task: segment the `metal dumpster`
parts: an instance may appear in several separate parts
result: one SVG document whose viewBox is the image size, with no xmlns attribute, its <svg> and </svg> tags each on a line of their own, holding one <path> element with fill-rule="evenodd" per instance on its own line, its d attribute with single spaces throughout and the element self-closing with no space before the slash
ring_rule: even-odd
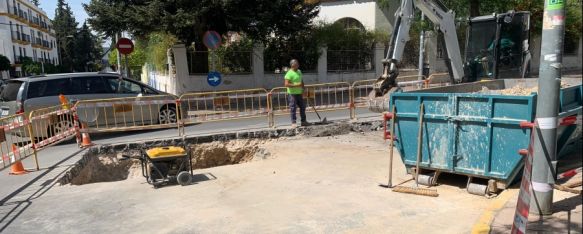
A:
<svg viewBox="0 0 583 234">
<path fill-rule="evenodd" d="M 527 149 L 530 139 L 530 130 L 521 128 L 518 124 L 522 121 L 532 122 L 535 117 L 536 93 L 524 95 L 502 95 L 496 93 L 500 90 L 518 86 L 528 88 L 537 86 L 537 79 L 507 79 L 457 85 L 406 92 L 395 92 L 390 96 L 389 108 L 395 107 L 395 126 L 396 146 L 408 171 L 415 166 L 417 155 L 417 137 L 420 105 L 424 103 L 424 125 L 423 129 L 421 169 L 436 176 L 441 172 L 465 175 L 469 178 L 468 185 L 473 178 L 485 179 L 490 185 L 493 181 L 496 189 L 504 189 L 517 177 L 523 166 L 522 156 L 518 154 L 519 149 Z M 580 139 L 582 102 L 583 91 L 580 79 L 564 79 L 560 95 L 560 112 L 559 117 L 578 116 L 577 126 L 559 127 L 558 149 L 560 155 L 573 140 Z"/>
</svg>

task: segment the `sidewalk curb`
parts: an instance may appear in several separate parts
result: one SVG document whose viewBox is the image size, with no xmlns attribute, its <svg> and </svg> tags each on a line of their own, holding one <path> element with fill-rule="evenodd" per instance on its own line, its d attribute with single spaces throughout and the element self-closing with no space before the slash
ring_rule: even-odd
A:
<svg viewBox="0 0 583 234">
<path fill-rule="evenodd" d="M 506 204 L 510 199 L 518 194 L 519 189 L 513 190 L 504 190 L 486 209 L 481 215 L 477 222 L 473 225 L 471 233 L 474 234 L 485 234 L 490 233 L 491 229 L 491 225 L 496 215 Z"/>
</svg>

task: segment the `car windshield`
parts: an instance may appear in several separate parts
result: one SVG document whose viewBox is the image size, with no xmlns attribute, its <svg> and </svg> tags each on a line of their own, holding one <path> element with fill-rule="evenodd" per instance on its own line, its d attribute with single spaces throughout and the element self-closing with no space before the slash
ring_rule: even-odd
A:
<svg viewBox="0 0 583 234">
<path fill-rule="evenodd" d="M 21 81 L 9 81 L 3 89 L 1 94 L 0 95 L 0 101 L 6 102 L 9 101 L 16 101 L 19 90 L 23 82 Z"/>
</svg>

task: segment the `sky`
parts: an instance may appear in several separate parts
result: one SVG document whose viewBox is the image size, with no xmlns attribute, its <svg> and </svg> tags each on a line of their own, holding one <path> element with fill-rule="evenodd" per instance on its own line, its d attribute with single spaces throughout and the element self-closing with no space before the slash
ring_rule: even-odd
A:
<svg viewBox="0 0 583 234">
<path fill-rule="evenodd" d="M 65 2 L 69 4 L 77 22 L 80 27 L 83 23 L 88 17 L 82 5 L 82 3 L 88 3 L 91 1 L 89 0 L 65 0 Z M 57 5 L 57 0 L 40 0 L 40 6 L 47 14 L 47 15 L 50 19 L 54 19 L 55 10 Z"/>
</svg>

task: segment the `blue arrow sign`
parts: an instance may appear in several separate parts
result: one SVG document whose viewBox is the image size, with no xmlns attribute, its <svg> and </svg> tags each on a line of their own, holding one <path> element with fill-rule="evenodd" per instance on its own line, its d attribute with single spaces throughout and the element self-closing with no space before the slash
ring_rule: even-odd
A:
<svg viewBox="0 0 583 234">
<path fill-rule="evenodd" d="M 210 71 L 207 77 L 207 81 L 210 86 L 215 87 L 221 84 L 222 78 L 220 73 L 215 71 Z"/>
</svg>

